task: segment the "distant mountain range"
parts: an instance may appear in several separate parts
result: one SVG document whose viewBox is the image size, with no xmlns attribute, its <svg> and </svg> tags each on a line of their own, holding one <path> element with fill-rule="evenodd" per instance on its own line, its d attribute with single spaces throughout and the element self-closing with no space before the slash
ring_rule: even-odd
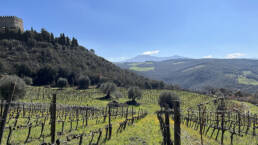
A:
<svg viewBox="0 0 258 145">
<path fill-rule="evenodd" d="M 168 83 L 177 84 L 182 87 L 188 89 L 196 89 L 201 90 L 207 87 L 221 88 L 238 89 L 248 92 L 254 92 L 258 91 L 258 60 L 252 59 L 173 59 L 169 60 L 156 62 L 155 61 L 149 62 L 132 62 L 118 63 L 117 65 L 123 68 L 131 70 L 137 73 L 149 78 L 158 80 L 162 80 Z"/>
<path fill-rule="evenodd" d="M 148 55 L 140 55 L 136 56 L 132 58 L 128 59 L 122 62 L 138 62 L 153 61 L 163 61 L 173 59 L 186 59 L 188 58 L 177 55 L 172 56 L 168 57 L 160 57 Z"/>
</svg>

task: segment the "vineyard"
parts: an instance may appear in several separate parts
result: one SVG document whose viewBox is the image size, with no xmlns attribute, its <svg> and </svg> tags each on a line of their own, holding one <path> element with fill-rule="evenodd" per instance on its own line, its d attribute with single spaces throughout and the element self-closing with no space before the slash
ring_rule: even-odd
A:
<svg viewBox="0 0 258 145">
<path fill-rule="evenodd" d="M 115 98 L 112 100 L 99 100 L 105 95 L 100 90 L 93 87 L 86 90 L 77 90 L 73 88 L 60 89 L 37 87 L 29 87 L 25 96 L 22 100 L 11 102 L 4 130 L 2 144 L 49 144 L 53 143 L 58 144 L 76 144 L 80 145 L 107 144 L 162 144 L 164 134 L 162 133 L 159 121 L 164 117 L 161 113 L 158 118 L 156 112 L 160 110 L 158 103 L 158 98 L 162 90 L 143 90 L 143 94 L 141 98 L 137 100 L 140 104 L 139 106 L 130 106 L 124 102 L 128 101 L 126 88 L 118 88 L 122 94 L 122 98 Z M 236 102 L 222 98 L 216 98 L 189 92 L 179 91 L 172 91 L 180 96 L 181 114 L 181 144 L 232 144 L 240 145 L 244 144 L 257 145 L 258 141 L 258 136 L 257 132 L 258 126 L 258 107 L 250 104 Z M 175 118 L 174 113 L 170 113 L 171 136 L 174 135 L 173 127 Z M 7 103 L 2 100 L 0 104 L 0 113 L 2 119 Z"/>
</svg>

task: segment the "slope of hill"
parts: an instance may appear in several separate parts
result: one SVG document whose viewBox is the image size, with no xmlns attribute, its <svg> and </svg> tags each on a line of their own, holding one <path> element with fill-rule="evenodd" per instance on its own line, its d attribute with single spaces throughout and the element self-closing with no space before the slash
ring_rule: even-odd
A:
<svg viewBox="0 0 258 145">
<path fill-rule="evenodd" d="M 122 68 L 133 70 L 139 74 L 143 75 L 152 79 L 162 80 L 169 83 L 177 84 L 184 88 L 191 89 L 203 89 L 207 87 L 222 88 L 236 89 L 240 89 L 244 91 L 253 92 L 257 91 L 258 85 L 258 60 L 244 59 L 181 59 L 179 60 L 171 60 L 159 62 L 132 63 L 123 63 L 117 64 Z"/>
<path fill-rule="evenodd" d="M 71 40 L 63 34 L 57 37 L 43 29 L 42 29 L 40 33 L 33 30 L 27 31 L 23 33 L 19 32 L 8 31 L 0 33 L 0 73 L 18 74 L 21 78 L 27 76 L 33 78 L 35 85 L 43 85 L 54 84 L 59 77 L 67 78 L 70 85 L 76 84 L 80 76 L 89 76 L 92 84 L 97 84 L 102 81 L 114 81 L 119 86 L 124 86 L 135 85 L 143 87 L 145 82 L 156 83 L 158 81 L 152 81 L 136 74 L 122 69 L 100 57 L 94 54 L 94 50 L 90 50 L 78 45 L 77 40 L 74 38 Z"/>
<path fill-rule="evenodd" d="M 163 61 L 173 59 L 187 59 L 184 57 L 176 55 L 169 57 L 160 57 L 148 55 L 139 55 L 137 56 L 126 60 L 123 62 L 138 62 L 153 61 Z"/>
</svg>

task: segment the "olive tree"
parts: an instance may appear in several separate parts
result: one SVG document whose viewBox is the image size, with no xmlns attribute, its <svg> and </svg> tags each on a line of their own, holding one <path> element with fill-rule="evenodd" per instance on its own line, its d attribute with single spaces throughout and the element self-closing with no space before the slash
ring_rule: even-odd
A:
<svg viewBox="0 0 258 145">
<path fill-rule="evenodd" d="M 167 109 L 171 109 L 175 107 L 175 102 L 179 102 L 179 97 L 175 94 L 171 92 L 162 92 L 159 97 L 159 101 L 158 102 L 161 108 L 163 107 L 163 108 Z"/>
<path fill-rule="evenodd" d="M 102 92 L 106 94 L 105 99 L 110 99 L 111 97 L 111 95 L 110 94 L 116 91 L 117 87 L 113 82 L 107 82 L 102 84 L 101 83 L 100 89 Z"/>
<path fill-rule="evenodd" d="M 0 143 L 1 145 L 2 141 L 4 131 L 7 118 L 10 105 L 10 103 L 12 100 L 16 100 L 21 98 L 25 96 L 26 92 L 26 86 L 24 80 L 16 76 L 3 76 L 0 80 L 0 98 L 6 100 L 7 102 L 5 105 L 3 114 L 2 119 L 2 120 L 0 123 Z"/>
<path fill-rule="evenodd" d="M 0 81 L 0 95 L 1 99 L 8 100 L 8 98 L 11 98 L 11 100 L 16 100 L 24 97 L 26 93 L 26 85 L 23 79 L 20 78 L 16 76 L 9 76 L 5 75 L 7 76 L 3 76 Z"/>
<path fill-rule="evenodd" d="M 131 101 L 134 103 L 136 103 L 136 98 L 141 98 L 142 97 L 142 93 L 139 87 L 130 87 L 128 90 L 128 98 L 133 100 Z"/>
</svg>

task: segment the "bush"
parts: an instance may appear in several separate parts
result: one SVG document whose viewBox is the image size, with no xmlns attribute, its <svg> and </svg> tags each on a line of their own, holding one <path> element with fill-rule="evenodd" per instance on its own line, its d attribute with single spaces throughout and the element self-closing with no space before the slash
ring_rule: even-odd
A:
<svg viewBox="0 0 258 145">
<path fill-rule="evenodd" d="M 63 88 L 68 86 L 68 82 L 66 78 L 59 78 L 57 82 L 57 87 L 62 88 Z"/>
<path fill-rule="evenodd" d="M 137 98 L 141 98 L 142 94 L 142 93 L 139 87 L 130 87 L 128 90 L 128 98 L 133 100 L 131 101 L 133 102 L 137 102 L 135 101 L 136 99 Z"/>
<path fill-rule="evenodd" d="M 160 107 L 163 107 L 167 109 L 169 108 L 172 109 L 174 107 L 175 103 L 175 102 L 180 101 L 178 96 L 176 94 L 169 92 L 162 92 L 159 97 L 159 103 Z"/>
<path fill-rule="evenodd" d="M 16 76 L 9 76 L 5 75 L 7 76 L 3 76 L 0 81 L 0 94 L 1 99 L 8 100 L 8 98 L 12 97 L 12 100 L 16 100 L 24 97 L 26 93 L 26 85 L 24 81 L 20 78 Z"/>
<path fill-rule="evenodd" d="M 111 98 L 110 94 L 116 91 L 117 87 L 113 82 L 108 82 L 101 84 L 100 89 L 102 92 L 106 94 L 105 98 L 107 99 Z"/>
<path fill-rule="evenodd" d="M 78 89 L 88 89 L 90 85 L 90 81 L 88 77 L 83 77 L 79 79 L 78 85 Z"/>
<path fill-rule="evenodd" d="M 26 85 L 32 85 L 33 83 L 32 78 L 28 77 L 24 77 L 23 80 L 25 81 Z"/>
</svg>

